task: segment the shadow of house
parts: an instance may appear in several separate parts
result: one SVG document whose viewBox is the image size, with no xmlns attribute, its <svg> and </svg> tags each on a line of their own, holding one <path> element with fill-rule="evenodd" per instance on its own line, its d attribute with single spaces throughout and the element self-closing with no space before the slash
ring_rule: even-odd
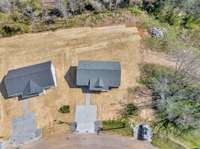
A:
<svg viewBox="0 0 200 149">
<path fill-rule="evenodd" d="M 76 78 L 77 74 L 77 66 L 71 66 L 65 75 L 65 77 L 64 75 L 65 80 L 71 89 L 72 88 L 79 88 L 81 89 L 83 93 L 94 93 L 98 94 L 101 92 L 95 91 L 90 91 L 88 87 L 89 86 L 77 86 L 77 81 L 76 83 L 77 76 Z"/>
<path fill-rule="evenodd" d="M 76 78 L 77 80 L 77 66 L 71 66 L 64 77 L 66 81 L 70 88 L 79 88 L 81 89 L 83 93 L 93 93 L 97 94 L 101 93 L 97 91 L 90 91 L 88 87 L 89 86 L 78 86 L 76 80 L 77 82 Z"/>
<path fill-rule="evenodd" d="M 83 93 L 87 93 L 96 94 L 100 94 L 102 92 L 98 91 L 91 91 L 88 86 L 84 86 L 86 87 L 80 87 Z"/>
<path fill-rule="evenodd" d="M 64 77 L 70 88 L 77 88 L 76 81 L 76 75 L 77 67 L 75 66 L 71 66 Z"/>
<path fill-rule="evenodd" d="M 5 78 L 5 76 L 0 83 L 0 89 L 1 95 L 2 95 L 4 99 L 8 99 L 8 97 L 5 86 L 4 82 Z"/>
<path fill-rule="evenodd" d="M 89 90 L 89 87 L 87 86 L 83 86 L 85 87 L 82 86 L 78 88 L 81 88 L 82 92 L 85 93 L 96 94 L 100 94 L 100 92 L 98 91 L 93 91 Z"/>
</svg>

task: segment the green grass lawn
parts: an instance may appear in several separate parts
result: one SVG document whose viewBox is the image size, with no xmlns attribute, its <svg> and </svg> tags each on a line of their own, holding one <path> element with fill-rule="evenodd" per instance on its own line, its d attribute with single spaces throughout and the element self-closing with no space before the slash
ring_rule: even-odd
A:
<svg viewBox="0 0 200 149">
<path fill-rule="evenodd" d="M 103 130 L 104 133 L 114 134 L 122 136 L 127 136 L 132 137 L 133 135 L 133 134 L 130 129 L 131 128 L 126 128 L 128 127 L 124 128 L 117 129 L 107 130 Z"/>
<path fill-rule="evenodd" d="M 184 147 L 180 145 L 165 137 L 159 137 L 155 135 L 152 139 L 152 144 L 157 147 L 161 149 L 186 149 Z"/>
<path fill-rule="evenodd" d="M 154 135 L 152 143 L 153 145 L 160 148 L 161 149 L 187 149 L 200 148 L 200 135 L 199 131 L 194 131 L 196 132 L 192 132 L 185 134 L 183 134 L 179 136 L 168 135 L 168 137 L 159 137 L 156 135 Z M 163 134 L 162 136 L 164 136 Z"/>
<path fill-rule="evenodd" d="M 183 136 L 178 137 L 178 140 L 190 148 L 195 148 L 196 147 L 200 148 L 200 132 L 199 131 L 195 131 L 195 132 L 190 133 L 182 135 Z"/>
<path fill-rule="evenodd" d="M 108 121 L 103 121 L 103 132 L 106 133 L 119 135 L 124 136 L 132 136 L 133 134 L 132 129 L 129 127 L 124 123 L 120 121 L 116 120 L 110 120 Z"/>
<path fill-rule="evenodd" d="M 200 133 L 198 132 L 192 132 L 194 133 L 190 133 L 179 136 L 173 137 L 163 137 L 163 134 L 162 137 L 158 137 L 158 135 L 154 135 L 152 139 L 152 144 L 160 149 L 192 149 L 196 147 L 200 147 Z M 115 134 L 116 135 L 127 136 L 132 137 L 133 135 L 132 129 L 125 124 L 125 123 L 118 120 L 110 120 L 108 121 L 104 121 L 103 124 L 103 133 Z M 180 144 L 176 143 L 178 142 L 182 143 Z M 176 141 L 172 141 L 175 139 L 176 139 Z M 189 148 L 187 148 L 183 147 L 185 146 Z M 180 145 L 183 144 L 184 146 Z M 170 138 L 172 139 L 169 139 Z"/>
</svg>

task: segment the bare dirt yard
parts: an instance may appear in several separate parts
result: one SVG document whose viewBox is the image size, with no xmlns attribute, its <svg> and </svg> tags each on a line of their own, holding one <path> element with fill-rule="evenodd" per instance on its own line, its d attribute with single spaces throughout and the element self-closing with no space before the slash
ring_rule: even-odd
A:
<svg viewBox="0 0 200 149">
<path fill-rule="evenodd" d="M 120 89 L 114 89 L 111 91 L 99 94 L 92 94 L 92 103 L 97 105 L 98 109 L 98 119 L 103 120 L 111 119 L 116 117 L 121 106 L 121 104 L 127 102 L 126 98 L 127 88 L 132 87 L 137 85 L 137 79 L 140 73 L 138 64 L 140 64 L 142 60 L 140 49 L 140 42 L 141 38 L 136 27 L 127 27 L 124 25 L 114 26 L 94 28 L 86 27 L 61 30 L 32 34 L 27 34 L 6 38 L 0 39 L 0 79 L 2 80 L 8 71 L 8 70 L 51 60 L 56 68 L 56 74 L 58 85 L 56 88 L 47 90 L 46 94 L 38 97 L 30 98 L 29 101 L 29 110 L 36 113 L 37 123 L 37 128 L 43 128 L 44 136 L 57 133 L 65 132 L 68 130 L 65 123 L 61 122 L 70 122 L 74 121 L 74 113 L 76 105 L 84 103 L 84 95 L 80 88 L 71 88 L 66 80 L 71 79 L 73 80 L 74 74 L 66 75 L 71 66 L 77 66 L 80 59 L 81 60 L 109 60 L 120 61 L 122 68 L 122 77 Z M 12 119 L 22 115 L 22 102 L 15 98 L 9 99 L 5 99 L 0 95 L 0 138 L 8 138 L 10 135 L 12 130 L 11 123 Z M 59 106 L 64 105 L 70 105 L 71 112 L 68 114 L 62 114 L 58 112 Z"/>
<path fill-rule="evenodd" d="M 31 144 L 26 145 L 21 148 L 24 149 L 67 149 L 65 148 L 72 149 L 155 149 L 154 147 L 147 142 L 139 141 L 136 140 L 132 138 L 130 138 L 119 136 L 114 136 L 102 134 L 100 135 L 88 135 L 90 134 L 84 135 L 79 135 L 74 134 L 70 135 L 64 135 L 54 136 L 46 138 L 44 138 L 38 141 Z"/>
<path fill-rule="evenodd" d="M 141 37 L 137 27 L 127 27 L 124 25 L 119 25 L 117 26 L 113 26 L 93 28 L 88 27 L 58 30 L 53 32 L 49 32 L 32 34 L 27 34 L 6 38 L 0 39 L 0 79 L 2 80 L 8 71 L 8 70 L 51 60 L 56 68 L 56 76 L 58 84 L 56 88 L 48 90 L 45 95 L 29 99 L 29 110 L 36 113 L 37 123 L 37 128 L 43 128 L 43 133 L 44 137 L 53 134 L 58 134 L 67 132 L 69 129 L 66 124 L 66 123 L 74 121 L 75 106 L 84 103 L 84 95 L 80 88 L 71 88 L 68 83 L 69 80 L 74 80 L 74 74 L 67 75 L 71 66 L 77 66 L 80 59 L 81 60 L 109 60 L 120 61 L 122 69 L 121 85 L 119 89 L 114 89 L 108 92 L 92 95 L 92 104 L 97 104 L 98 114 L 97 112 L 98 119 L 103 120 L 113 119 L 117 116 L 122 104 L 128 102 L 134 101 L 136 99 L 134 98 L 127 99 L 128 89 L 137 85 L 137 80 L 140 74 L 139 68 L 139 64 L 144 61 L 147 62 L 155 61 L 158 57 L 151 53 L 142 53 L 140 45 Z M 11 123 L 13 118 L 22 115 L 22 102 L 15 98 L 9 99 L 5 99 L 0 95 L 0 137 L 4 139 L 9 138 L 12 131 L 12 127 Z M 70 114 L 65 114 L 59 113 L 58 110 L 62 105 L 70 105 Z M 152 111 L 143 111 L 142 114 L 145 119 L 151 117 L 148 114 Z M 55 140 L 51 142 L 60 145 Z M 66 137 L 61 138 L 65 141 Z M 46 149 L 50 147 L 42 147 Z"/>
</svg>

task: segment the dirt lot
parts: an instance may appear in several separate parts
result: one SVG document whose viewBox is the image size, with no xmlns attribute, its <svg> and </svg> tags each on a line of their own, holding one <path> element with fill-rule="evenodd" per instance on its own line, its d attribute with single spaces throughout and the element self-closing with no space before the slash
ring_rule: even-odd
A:
<svg viewBox="0 0 200 149">
<path fill-rule="evenodd" d="M 121 108 L 121 103 L 126 102 L 127 88 L 137 85 L 136 81 L 139 75 L 139 69 L 138 65 L 142 60 L 140 49 L 140 40 L 141 38 L 136 27 L 127 27 L 120 25 L 121 26 L 116 26 L 96 28 L 79 28 L 60 30 L 53 32 L 49 32 L 33 34 L 28 34 L 7 38 L 0 39 L 0 80 L 4 77 L 9 69 L 11 69 L 42 62 L 50 60 L 52 61 L 56 68 L 56 74 L 58 85 L 55 89 L 48 90 L 46 95 L 29 99 L 29 103 L 30 111 L 36 112 L 37 122 L 37 127 L 44 128 L 44 135 L 48 135 L 54 133 L 64 132 L 68 130 L 66 126 L 58 121 L 70 122 L 74 120 L 74 112 L 76 104 L 83 104 L 84 100 L 84 95 L 80 89 L 74 88 L 70 88 L 64 77 L 71 66 L 76 66 L 79 60 L 116 60 L 121 62 L 122 68 L 122 77 L 120 89 L 114 89 L 108 93 L 94 94 L 92 97 L 92 103 L 98 105 L 98 119 L 112 119 L 117 115 L 117 111 Z M 15 117 L 22 115 L 22 103 L 15 98 L 6 100 L 0 95 L 0 137 L 9 137 L 11 130 L 11 120 Z M 64 104 L 70 105 L 71 109 L 71 114 L 62 114 L 58 112 L 59 107 Z"/>
<path fill-rule="evenodd" d="M 134 140 L 133 138 L 122 137 L 120 136 L 115 136 L 100 134 L 102 135 L 78 135 L 75 134 L 71 135 L 59 135 L 47 138 L 44 138 L 36 142 L 23 146 L 22 149 L 67 149 L 65 148 L 74 149 L 121 149 L 155 149 L 153 146 L 146 142 Z"/>
</svg>

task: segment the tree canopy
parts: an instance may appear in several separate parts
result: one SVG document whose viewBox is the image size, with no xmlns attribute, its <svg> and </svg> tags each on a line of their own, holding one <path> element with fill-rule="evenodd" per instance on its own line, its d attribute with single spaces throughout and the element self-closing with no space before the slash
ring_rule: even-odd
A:
<svg viewBox="0 0 200 149">
<path fill-rule="evenodd" d="M 153 98 L 154 98 L 153 107 L 156 109 L 157 113 L 158 120 L 156 124 L 156 128 L 172 131 L 176 133 L 188 131 L 200 128 L 200 84 L 192 81 L 190 78 L 176 72 L 175 70 L 161 66 L 151 65 L 147 64 L 142 68 L 143 76 L 141 79 L 142 83 L 152 90 Z"/>
</svg>

